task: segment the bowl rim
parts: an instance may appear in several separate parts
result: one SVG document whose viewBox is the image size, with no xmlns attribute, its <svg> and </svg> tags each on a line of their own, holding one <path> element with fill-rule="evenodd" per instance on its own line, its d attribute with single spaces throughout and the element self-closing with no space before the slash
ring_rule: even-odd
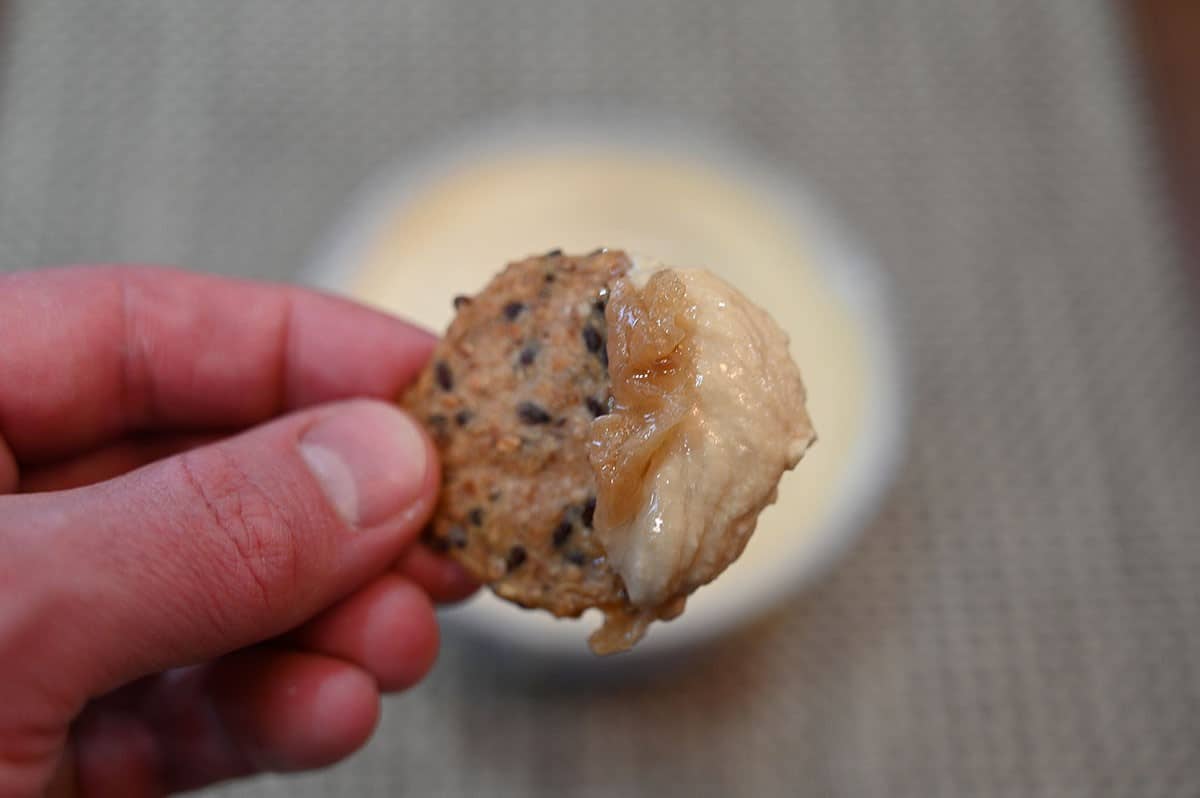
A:
<svg viewBox="0 0 1200 798">
<path fill-rule="evenodd" d="M 720 638 L 758 618 L 815 583 L 835 565 L 865 533 L 897 477 L 907 443 L 906 430 L 910 412 L 909 358 L 895 292 L 887 274 L 835 212 L 798 177 L 715 125 L 644 110 L 599 110 L 567 106 L 487 117 L 378 171 L 353 193 L 345 211 L 324 236 L 300 274 L 301 283 L 344 295 L 352 276 L 401 209 L 432 184 L 468 164 L 503 157 L 607 151 L 629 155 L 663 157 L 699 164 L 753 189 L 796 227 L 815 269 L 861 327 L 867 363 L 868 401 L 863 431 L 850 454 L 845 477 L 824 518 L 807 534 L 808 544 L 794 548 L 791 567 L 778 570 L 775 578 L 757 581 L 698 625 L 662 624 L 625 659 L 638 660 L 665 655 Z M 514 609 L 482 590 L 480 598 L 441 613 L 448 629 L 543 658 L 594 659 L 574 635 L 540 635 L 504 619 Z"/>
</svg>

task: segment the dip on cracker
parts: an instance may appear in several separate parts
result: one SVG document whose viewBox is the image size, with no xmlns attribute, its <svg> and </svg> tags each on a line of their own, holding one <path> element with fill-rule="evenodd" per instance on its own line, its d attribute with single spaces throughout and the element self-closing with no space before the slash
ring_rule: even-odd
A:
<svg viewBox="0 0 1200 798">
<path fill-rule="evenodd" d="M 455 558 L 503 599 L 571 618 L 594 606 L 605 612 L 605 623 L 588 641 L 596 653 L 607 654 L 632 648 L 653 620 L 667 620 L 682 613 L 688 594 L 717 577 L 742 552 L 762 509 L 774 501 L 780 476 L 796 465 L 815 436 L 805 408 L 805 388 L 778 324 L 730 285 L 704 270 L 671 268 L 607 249 L 572 257 L 557 250 L 510 264 L 479 294 L 455 299 L 456 315 L 423 375 L 402 402 L 430 428 L 443 461 L 443 491 L 425 538 L 428 545 Z"/>
</svg>

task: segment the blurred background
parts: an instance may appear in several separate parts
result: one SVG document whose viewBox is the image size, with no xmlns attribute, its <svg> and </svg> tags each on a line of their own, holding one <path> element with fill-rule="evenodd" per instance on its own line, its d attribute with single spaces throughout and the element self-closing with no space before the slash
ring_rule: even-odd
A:
<svg viewBox="0 0 1200 798">
<path fill-rule="evenodd" d="M 1189 241 L 1200 206 L 1200 101 L 1194 100 L 1200 27 L 1190 3 L 1086 0 L 607 0 L 359 0 L 355 3 L 203 0 L 0 0 L 0 269 L 79 261 L 142 261 L 278 280 L 296 279 L 362 184 L 386 166 L 503 113 L 560 107 L 661 111 L 734 140 L 813 189 L 847 221 L 888 272 L 907 326 L 913 401 L 908 459 L 870 532 L 833 574 L 780 611 L 673 670 L 581 688 L 517 679 L 483 665 L 464 641 L 449 639 L 433 676 L 408 694 L 388 700 L 379 734 L 360 756 L 322 773 L 216 788 L 211 796 L 438 795 L 1186 796 L 1200 794 L 1200 320 Z"/>
</svg>

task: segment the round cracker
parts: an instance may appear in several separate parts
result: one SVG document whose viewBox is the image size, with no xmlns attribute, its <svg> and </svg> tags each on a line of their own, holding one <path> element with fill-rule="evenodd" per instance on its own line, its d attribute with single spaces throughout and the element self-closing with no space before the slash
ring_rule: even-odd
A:
<svg viewBox="0 0 1200 798">
<path fill-rule="evenodd" d="M 590 607 L 613 607 L 628 603 L 620 578 L 610 569 L 591 529 L 596 492 L 587 449 L 589 424 L 608 409 L 610 397 L 604 314 L 609 285 L 632 267 L 624 252 L 600 250 L 585 256 L 567 256 L 557 251 L 509 264 L 480 294 L 455 299 L 457 314 L 434 353 L 431 362 L 401 403 L 431 430 L 442 460 L 443 486 L 435 514 L 424 536 L 428 545 L 453 557 L 502 597 L 527 607 L 543 608 L 559 616 L 576 616 Z"/>
</svg>

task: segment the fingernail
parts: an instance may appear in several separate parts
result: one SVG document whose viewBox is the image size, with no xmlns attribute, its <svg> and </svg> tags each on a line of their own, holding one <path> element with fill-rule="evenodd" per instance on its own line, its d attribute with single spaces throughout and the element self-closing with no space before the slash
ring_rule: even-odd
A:
<svg viewBox="0 0 1200 798">
<path fill-rule="evenodd" d="M 355 402 L 333 412 L 306 432 L 300 442 L 301 454 L 330 502 L 350 524 L 360 527 L 375 526 L 409 509 L 421 497 L 429 464 L 424 438 L 412 419 L 397 408 L 378 402 Z"/>
</svg>

